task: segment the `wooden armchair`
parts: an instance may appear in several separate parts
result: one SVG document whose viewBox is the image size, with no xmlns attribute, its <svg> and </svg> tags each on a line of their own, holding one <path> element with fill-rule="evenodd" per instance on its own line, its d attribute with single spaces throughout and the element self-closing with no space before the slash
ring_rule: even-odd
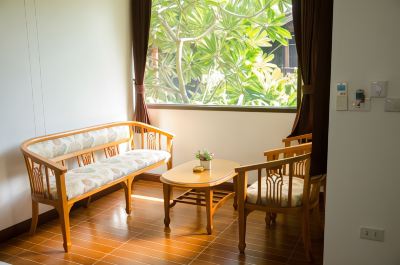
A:
<svg viewBox="0 0 400 265">
<path fill-rule="evenodd" d="M 266 152 L 268 162 L 258 164 L 242 166 L 235 169 L 238 174 L 238 182 L 237 187 L 239 222 L 239 251 L 244 254 L 245 246 L 246 220 L 249 213 L 255 210 L 265 211 L 267 216 L 266 221 L 269 226 L 273 220 L 272 216 L 277 213 L 297 214 L 302 217 L 302 235 L 307 258 L 311 260 L 311 245 L 309 231 L 309 219 L 310 211 L 318 205 L 318 198 L 320 183 L 321 179 L 317 178 L 311 180 L 309 175 L 311 143 L 291 147 L 273 150 Z M 247 173 L 251 171 L 257 171 L 259 180 L 247 188 Z"/>
<path fill-rule="evenodd" d="M 288 147 L 300 144 L 309 143 L 313 142 L 312 141 L 312 133 L 308 133 L 310 134 L 305 134 L 292 137 L 283 138 L 282 141 L 284 143 L 285 147 Z M 318 176 L 323 179 L 322 180 L 321 185 L 323 192 L 324 197 L 323 202 L 324 200 L 324 206 L 326 203 L 326 175 L 321 175 L 323 176 Z"/>
</svg>

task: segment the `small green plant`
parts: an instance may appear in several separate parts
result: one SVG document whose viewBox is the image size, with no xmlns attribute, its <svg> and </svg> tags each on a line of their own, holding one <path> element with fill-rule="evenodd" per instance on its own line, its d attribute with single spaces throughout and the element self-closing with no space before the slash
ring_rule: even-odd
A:
<svg viewBox="0 0 400 265">
<path fill-rule="evenodd" d="M 195 155 L 196 158 L 202 161 L 210 161 L 214 158 L 214 154 L 210 152 L 207 150 L 200 151 L 199 149 Z"/>
</svg>

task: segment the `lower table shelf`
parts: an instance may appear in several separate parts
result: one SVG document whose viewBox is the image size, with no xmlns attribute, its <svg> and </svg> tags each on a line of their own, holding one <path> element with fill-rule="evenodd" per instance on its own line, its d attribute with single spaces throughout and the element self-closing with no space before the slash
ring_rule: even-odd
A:
<svg viewBox="0 0 400 265">
<path fill-rule="evenodd" d="M 170 207 L 172 207 L 177 203 L 191 204 L 192 205 L 206 206 L 205 196 L 205 192 L 201 190 L 197 189 L 190 189 L 175 199 L 174 198 L 173 202 Z M 212 194 L 213 208 L 217 208 L 222 203 L 236 194 L 233 192 L 222 190 L 213 190 Z"/>
</svg>

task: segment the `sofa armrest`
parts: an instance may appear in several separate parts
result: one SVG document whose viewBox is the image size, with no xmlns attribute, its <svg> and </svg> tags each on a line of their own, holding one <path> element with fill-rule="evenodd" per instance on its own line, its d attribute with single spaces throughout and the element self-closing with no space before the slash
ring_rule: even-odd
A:
<svg viewBox="0 0 400 265">
<path fill-rule="evenodd" d="M 168 138 L 172 139 L 175 135 L 167 131 L 163 130 L 159 128 L 145 123 L 137 122 L 130 122 L 132 123 L 131 125 L 136 127 L 143 128 L 145 130 L 146 130 L 159 133 L 167 137 Z"/>
<path fill-rule="evenodd" d="M 24 142 L 21 146 L 21 150 L 25 158 L 38 164 L 45 166 L 53 171 L 56 175 L 60 175 L 66 173 L 68 169 L 64 166 L 48 159 L 36 153 L 32 152 L 28 150 L 28 147 L 31 143 L 32 145 L 31 140 L 29 140 Z"/>
<path fill-rule="evenodd" d="M 132 126 L 132 136 L 136 131 L 136 133 L 140 134 L 141 140 L 141 149 L 161 149 L 162 144 L 161 141 L 161 136 L 165 137 L 166 141 L 166 151 L 172 154 L 172 141 L 175 136 L 171 133 L 161 129 L 144 123 L 138 122 L 128 122 Z M 135 147 L 134 140 L 133 135 L 131 143 L 132 147 Z"/>
<path fill-rule="evenodd" d="M 58 164 L 50 160 L 28 150 L 27 149 L 25 143 L 21 147 L 21 148 L 25 161 L 28 173 L 31 189 L 31 193 L 33 198 L 41 199 L 54 200 L 54 199 L 51 193 L 50 179 L 52 175 L 55 178 L 57 183 L 57 189 L 59 194 L 58 198 L 62 198 L 66 197 L 65 180 L 65 174 L 67 171 L 66 167 Z M 60 190 L 58 187 L 64 187 Z"/>
</svg>

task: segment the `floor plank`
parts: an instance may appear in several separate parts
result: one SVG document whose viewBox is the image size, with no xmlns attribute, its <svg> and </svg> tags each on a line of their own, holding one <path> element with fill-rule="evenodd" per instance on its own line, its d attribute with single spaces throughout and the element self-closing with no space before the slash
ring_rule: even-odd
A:
<svg viewBox="0 0 400 265">
<path fill-rule="evenodd" d="M 64 253 L 62 246 L 62 238 L 59 223 L 55 220 L 39 226 L 35 235 L 24 234 L 0 244 L 0 261 L 16 264 L 94 264 L 98 265 L 117 264 L 179 264 L 202 265 L 229 264 L 262 264 L 266 265 L 307 264 L 301 238 L 301 221 L 297 216 L 278 215 L 277 222 L 273 227 L 265 227 L 264 213 L 255 211 L 249 215 L 246 239 L 247 246 L 245 256 L 238 253 L 238 232 L 237 213 L 233 210 L 232 201 L 228 201 L 214 216 L 214 230 L 212 235 L 206 234 L 206 216 L 204 208 L 191 205 L 177 204 L 171 211 L 171 221 L 170 230 L 164 227 L 162 184 L 153 182 L 139 181 L 134 184 L 133 213 L 128 217 L 125 212 L 124 194 L 122 190 L 110 194 L 92 203 L 89 208 L 78 208 L 71 213 L 71 227 L 72 249 L 70 253 Z M 323 233 L 313 219 L 311 230 L 314 264 L 322 264 L 323 256 Z M 178 189 L 173 192 L 178 197 L 184 190 Z"/>
</svg>

